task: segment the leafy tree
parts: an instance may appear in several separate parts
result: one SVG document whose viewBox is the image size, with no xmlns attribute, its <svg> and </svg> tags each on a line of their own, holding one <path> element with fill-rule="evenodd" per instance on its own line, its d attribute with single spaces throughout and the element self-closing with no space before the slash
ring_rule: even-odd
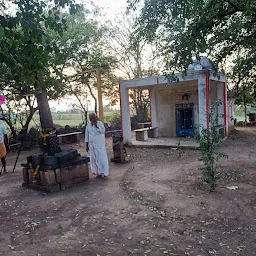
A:
<svg viewBox="0 0 256 256">
<path fill-rule="evenodd" d="M 61 92 L 61 88 L 62 80 L 57 73 L 54 77 L 54 71 L 51 67 L 51 63 L 53 56 L 59 53 L 59 46 L 51 40 L 48 35 L 48 31 L 53 31 L 58 34 L 62 34 L 66 27 L 66 21 L 60 15 L 62 9 L 68 5 L 71 13 L 75 12 L 78 6 L 73 1 L 65 0 L 50 0 L 46 2 L 41 0 L 37 1 L 23 0 L 18 0 L 13 3 L 16 10 L 16 14 L 12 16 L 5 13 L 0 15 L 0 63 L 5 64 L 10 73 L 11 88 L 20 92 L 22 96 L 33 94 L 36 96 L 40 115 L 40 119 L 42 128 L 53 128 L 53 123 L 47 97 L 47 93 L 58 94 Z"/>
<path fill-rule="evenodd" d="M 199 0 L 172 0 L 168 1 L 164 0 L 149 0 L 144 2 L 138 21 L 140 35 L 151 41 L 158 37 L 163 41 L 162 54 L 167 56 L 170 67 L 174 70 L 184 71 L 193 59 L 197 58 L 202 54 L 208 55 L 213 61 L 216 69 L 224 70 L 230 79 L 230 84 L 236 86 L 236 92 L 241 95 L 246 92 L 246 99 L 254 95 L 251 84 L 252 80 L 251 75 L 255 76 L 256 54 L 256 8 L 255 1 L 247 0 L 242 1 L 232 0 L 225 1 L 221 0 L 197 1 Z M 141 0 L 129 0 L 130 8 L 136 8 Z"/>
<path fill-rule="evenodd" d="M 76 84 L 72 85 L 72 83 L 69 88 L 69 94 L 75 97 L 77 101 L 77 102 L 72 104 L 73 109 L 78 111 L 81 112 L 82 116 L 82 120 L 87 126 L 88 120 L 88 107 L 90 100 L 89 102 L 88 95 L 88 88 L 84 86 L 80 86 Z"/>
<path fill-rule="evenodd" d="M 221 100 L 216 102 L 212 102 L 209 113 L 208 118 L 210 126 L 209 129 L 205 127 L 201 126 L 200 129 L 200 133 L 196 134 L 195 139 L 200 145 L 200 160 L 202 163 L 201 169 L 203 176 L 203 181 L 209 185 L 210 192 L 213 192 L 215 189 L 217 184 L 217 180 L 220 179 L 221 175 L 218 171 L 216 165 L 217 161 L 221 158 L 227 158 L 227 155 L 216 151 L 216 147 L 221 143 L 221 137 L 217 129 L 218 125 L 218 117 L 216 114 L 216 109 L 222 104 Z"/>
<path fill-rule="evenodd" d="M 11 75 L 10 69 L 4 64 L 0 64 L 0 87 L 5 89 L 3 92 L 6 98 L 6 104 L 0 107 L 0 109 L 3 115 L 4 120 L 9 127 L 11 131 L 13 136 L 16 137 L 15 126 L 19 124 L 24 129 L 23 132 L 27 132 L 30 122 L 34 114 L 38 109 L 36 100 L 35 95 L 31 94 L 29 95 L 24 93 L 24 87 L 14 81 Z M 15 115 L 14 114 L 18 117 L 13 120 L 12 116 Z"/>
<path fill-rule="evenodd" d="M 80 11 L 74 16 L 67 16 L 67 30 L 60 36 L 55 37 L 56 42 L 60 47 L 62 54 L 57 62 L 63 63 L 63 69 L 59 71 L 63 76 L 66 82 L 66 86 L 65 89 L 68 94 L 75 96 L 83 110 L 85 116 L 87 110 L 81 104 L 83 96 L 88 91 L 95 103 L 95 111 L 96 113 L 98 108 L 97 93 L 96 69 L 100 70 L 102 75 L 103 93 L 108 97 L 114 98 L 117 91 L 117 81 L 112 71 L 116 65 L 116 60 L 112 54 L 108 50 L 106 46 L 107 34 L 108 29 L 107 25 L 101 24 L 98 20 L 99 15 L 96 10 L 94 14 L 84 9 Z"/>
<path fill-rule="evenodd" d="M 239 55 L 236 58 L 232 68 L 227 74 L 230 81 L 232 81 L 233 87 L 231 91 L 236 97 L 236 104 L 240 105 L 240 104 L 244 106 L 244 112 L 245 122 L 247 122 L 247 105 L 255 102 L 256 98 L 256 71 L 255 67 L 252 67 L 250 62 L 249 62 Z"/>
<path fill-rule="evenodd" d="M 248 58 L 250 55 L 250 61 L 255 62 L 255 25 L 256 21 L 255 17 L 256 11 L 255 2 L 248 0 L 243 1 L 229 0 L 230 1 L 218 0 L 203 1 L 193 0 L 173 0 L 169 1 L 161 0 L 158 1 L 150 0 L 145 2 L 139 20 L 143 35 L 148 39 L 152 39 L 156 35 L 156 31 L 160 33 L 165 44 L 166 53 L 174 52 L 174 57 L 177 67 L 186 67 L 190 63 L 192 58 L 196 57 L 199 53 L 207 53 L 216 59 L 218 63 L 230 56 L 238 51 L 243 52 Z M 135 6 L 140 0 L 130 0 L 130 7 Z"/>
<path fill-rule="evenodd" d="M 139 78 L 156 75 L 160 73 L 161 68 L 159 64 L 160 62 L 160 58 L 158 48 L 159 41 L 149 44 L 135 33 L 134 24 L 135 17 L 131 16 L 121 21 L 116 21 L 116 25 L 113 26 L 112 30 L 110 35 L 113 40 L 113 42 L 110 46 L 111 49 L 116 56 L 118 60 L 118 66 L 117 68 L 121 75 L 125 79 L 132 79 Z M 149 110 L 149 94 L 148 90 L 131 90 L 129 95 L 136 113 L 137 120 L 140 122 L 144 122 L 148 120 Z"/>
</svg>

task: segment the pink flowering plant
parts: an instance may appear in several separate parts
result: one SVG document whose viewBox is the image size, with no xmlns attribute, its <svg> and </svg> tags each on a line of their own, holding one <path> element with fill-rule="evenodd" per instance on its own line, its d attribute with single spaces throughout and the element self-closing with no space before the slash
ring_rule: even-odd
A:
<svg viewBox="0 0 256 256">
<path fill-rule="evenodd" d="M 51 0 L 47 1 L 41 0 L 34 1 L 28 0 L 17 0 L 13 3 L 16 11 L 16 15 L 10 16 L 0 14 L 1 21 L 0 34 L 0 46 L 1 50 L 0 55 L 0 65 L 3 64 L 8 69 L 9 79 L 17 82 L 15 82 L 10 84 L 15 88 L 15 91 L 24 91 L 24 85 L 26 85 L 26 93 L 36 93 L 40 87 L 47 92 L 48 88 L 52 88 L 55 83 L 54 78 L 48 79 L 51 75 L 53 55 L 58 54 L 60 50 L 50 35 L 52 33 L 61 35 L 66 29 L 65 17 L 60 17 L 60 9 L 69 7 L 70 13 L 76 10 L 77 6 L 73 0 Z M 48 8 L 48 4 L 52 6 L 52 8 Z"/>
</svg>

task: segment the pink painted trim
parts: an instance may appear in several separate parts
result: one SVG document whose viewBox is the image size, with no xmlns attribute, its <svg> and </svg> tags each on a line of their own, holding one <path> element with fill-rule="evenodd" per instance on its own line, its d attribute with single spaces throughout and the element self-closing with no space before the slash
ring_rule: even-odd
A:
<svg viewBox="0 0 256 256">
<path fill-rule="evenodd" d="M 231 112 L 232 122 L 233 120 L 233 102 L 231 105 Z"/>
<path fill-rule="evenodd" d="M 150 106 L 150 124 L 151 122 L 150 126 L 152 127 L 152 108 L 151 95 L 151 90 L 149 90 L 149 94 Z"/>
<path fill-rule="evenodd" d="M 227 107 L 226 92 L 226 82 L 224 82 L 223 85 L 223 89 L 224 105 L 224 134 L 225 138 L 227 134 L 227 117 L 226 119 L 227 115 Z"/>
<path fill-rule="evenodd" d="M 206 117 L 207 121 L 206 119 L 207 125 L 206 123 L 207 128 L 208 132 L 210 128 L 209 117 L 210 106 L 209 91 L 209 75 L 207 71 L 206 74 Z"/>
<path fill-rule="evenodd" d="M 232 105 L 228 104 L 228 128 L 230 126 L 230 122 L 231 112 L 231 106 Z"/>
<path fill-rule="evenodd" d="M 121 128 L 123 134 L 123 127 L 122 112 L 122 106 L 121 91 L 121 86 L 119 82 L 119 92 L 120 106 L 120 116 Z"/>
</svg>

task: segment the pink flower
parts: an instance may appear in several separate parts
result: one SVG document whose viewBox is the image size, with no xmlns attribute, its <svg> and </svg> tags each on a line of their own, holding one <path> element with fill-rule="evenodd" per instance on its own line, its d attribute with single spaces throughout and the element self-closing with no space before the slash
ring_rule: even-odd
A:
<svg viewBox="0 0 256 256">
<path fill-rule="evenodd" d="M 3 95 L 0 95 L 0 101 L 5 101 L 6 99 L 7 98 Z"/>
<path fill-rule="evenodd" d="M 18 67 L 22 67 L 22 66 L 19 62 L 17 65 Z"/>
<path fill-rule="evenodd" d="M 39 90 L 39 92 L 41 95 L 43 91 L 41 90 Z"/>
<path fill-rule="evenodd" d="M 35 43 L 34 42 L 34 47 L 35 45 L 38 49 L 39 48 L 39 44 Z"/>
<path fill-rule="evenodd" d="M 43 32 L 46 32 L 46 28 L 44 26 L 42 29 Z"/>
<path fill-rule="evenodd" d="M 93 195 L 93 192 L 90 192 L 90 195 Z"/>
</svg>

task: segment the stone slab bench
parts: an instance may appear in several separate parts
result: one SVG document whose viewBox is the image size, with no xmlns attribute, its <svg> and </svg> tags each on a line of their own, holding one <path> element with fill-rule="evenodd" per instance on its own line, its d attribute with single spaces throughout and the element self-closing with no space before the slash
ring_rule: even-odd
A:
<svg viewBox="0 0 256 256">
<path fill-rule="evenodd" d="M 18 150 L 20 148 L 21 142 L 20 143 L 10 144 L 9 146 L 9 150 L 12 151 Z"/>
<path fill-rule="evenodd" d="M 151 138 L 155 138 L 159 137 L 158 127 L 150 127 L 148 131 L 148 137 Z"/>
<path fill-rule="evenodd" d="M 82 132 L 71 132 L 73 133 L 69 133 L 57 135 L 58 139 L 59 139 L 59 143 L 62 144 L 63 142 L 63 138 L 67 137 L 68 136 L 76 136 L 76 142 L 79 142 L 81 138 Z"/>
<path fill-rule="evenodd" d="M 139 141 L 144 141 L 148 139 L 149 138 L 154 138 L 158 137 L 158 128 L 156 127 L 152 127 L 148 128 L 143 128 L 134 130 L 134 131 L 136 135 L 136 140 Z"/>
<path fill-rule="evenodd" d="M 140 130 L 141 129 L 146 128 L 150 128 L 151 122 L 146 122 L 142 123 L 139 123 L 137 124 Z"/>
<path fill-rule="evenodd" d="M 139 141 L 144 141 L 148 139 L 148 132 L 149 128 L 140 128 L 142 129 L 138 129 L 134 130 L 134 131 L 136 135 L 136 140 Z"/>
<path fill-rule="evenodd" d="M 122 130 L 109 130 L 111 131 L 106 131 L 105 133 L 105 137 L 111 137 L 116 134 L 122 134 Z"/>
</svg>

